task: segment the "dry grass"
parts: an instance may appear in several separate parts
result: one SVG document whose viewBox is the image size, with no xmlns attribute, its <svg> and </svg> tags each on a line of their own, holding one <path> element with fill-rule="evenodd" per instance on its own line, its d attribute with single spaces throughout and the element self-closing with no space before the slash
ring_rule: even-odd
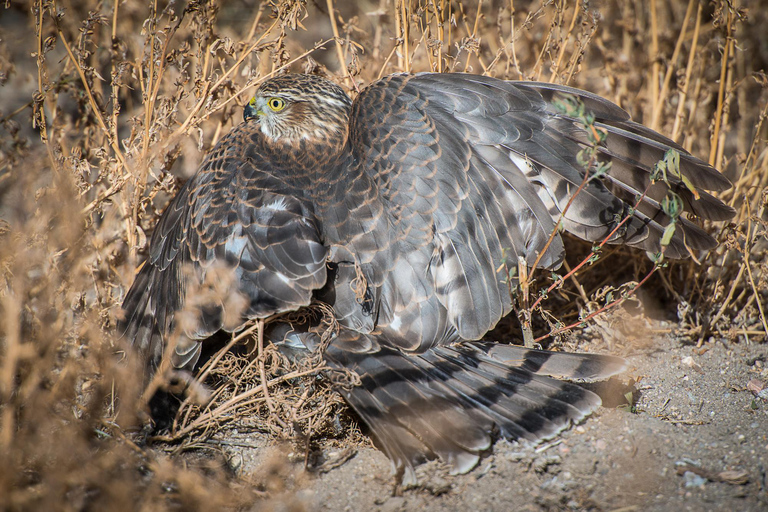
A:
<svg viewBox="0 0 768 512">
<path fill-rule="evenodd" d="M 768 268 L 766 222 L 768 80 L 762 72 L 768 62 L 764 33 L 768 20 L 758 0 L 737 3 L 649 2 L 513 1 L 392 0 L 324 3 L 280 2 L 229 4 L 220 9 L 205 3 L 40 1 L 7 5 L 0 15 L 0 300 L 0 505 L 9 510 L 151 509 L 246 508 L 253 500 L 284 496 L 285 487 L 255 486 L 231 477 L 214 456 L 195 464 L 136 445 L 132 433 L 142 422 L 136 372 L 116 360 L 122 342 L 113 339 L 115 315 L 135 269 L 147 250 L 147 236 L 181 180 L 190 177 L 205 152 L 241 118 L 241 107 L 256 84 L 283 70 L 319 72 L 355 91 L 381 75 L 398 71 L 466 71 L 513 79 L 547 80 L 582 87 L 616 101 L 637 119 L 675 138 L 693 153 L 722 169 L 736 185 L 721 197 L 739 210 L 733 224 L 715 227 L 722 246 L 696 262 L 673 262 L 642 285 L 647 296 L 666 308 L 679 308 L 679 332 L 703 344 L 712 336 L 745 342 L 765 342 Z M 316 376 L 323 366 L 320 360 L 292 364 L 267 347 L 256 347 L 254 359 L 220 354 L 206 371 L 213 377 L 214 399 L 206 409 L 185 403 L 167 439 L 176 450 L 194 448 L 224 425 L 243 420 L 282 436 L 307 438 L 328 432 L 339 413 L 339 401 Z M 552 323 L 578 321 L 574 302 L 594 309 L 606 304 L 606 288 L 641 280 L 653 266 L 644 255 L 609 247 L 597 263 L 577 272 L 544 303 Z M 573 244 L 566 269 L 574 267 L 591 248 Z M 546 275 L 534 287 L 548 284 Z"/>
</svg>

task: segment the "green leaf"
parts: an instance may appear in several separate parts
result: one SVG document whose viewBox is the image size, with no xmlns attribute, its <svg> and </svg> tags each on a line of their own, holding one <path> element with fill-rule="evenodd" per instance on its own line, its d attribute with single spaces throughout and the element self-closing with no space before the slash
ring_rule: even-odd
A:
<svg viewBox="0 0 768 512">
<path fill-rule="evenodd" d="M 661 202 L 661 207 L 663 212 L 674 220 L 678 219 L 683 210 L 683 202 L 680 196 L 670 190 L 668 190 L 666 195 Z"/>
<path fill-rule="evenodd" d="M 669 149 L 665 154 L 664 160 L 666 164 L 668 171 L 675 176 L 680 177 L 681 173 L 679 168 L 679 164 L 680 158 L 679 152 L 673 149 Z"/>
<path fill-rule="evenodd" d="M 695 187 L 692 183 L 689 178 L 683 175 L 680 175 L 681 179 L 683 183 L 692 193 L 695 199 L 699 199 L 699 194 Z"/>
<path fill-rule="evenodd" d="M 670 223 L 665 229 L 663 235 L 661 239 L 661 246 L 664 247 L 668 246 L 674 234 L 676 226 L 675 223 Z"/>
</svg>

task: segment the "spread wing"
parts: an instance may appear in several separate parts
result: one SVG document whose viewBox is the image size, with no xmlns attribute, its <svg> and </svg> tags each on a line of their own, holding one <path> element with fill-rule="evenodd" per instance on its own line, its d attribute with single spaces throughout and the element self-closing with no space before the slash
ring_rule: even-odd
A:
<svg viewBox="0 0 768 512">
<path fill-rule="evenodd" d="M 485 129 L 457 119 L 457 112 L 439 105 L 426 87 L 413 76 L 391 76 L 375 83 L 361 93 L 354 104 L 350 124 L 350 141 L 367 173 L 374 179 L 391 218 L 392 231 L 403 234 L 399 254 L 403 268 L 395 270 L 382 289 L 379 323 L 385 330 L 389 325 L 392 338 L 403 333 L 401 345 L 414 347 L 434 344 L 436 340 L 425 335 L 420 341 L 408 335 L 410 325 L 448 324 L 448 328 L 439 325 L 430 332 L 451 341 L 450 329 L 462 339 L 478 339 L 511 309 L 508 288 L 502 273 L 497 271 L 507 261 L 516 266 L 518 256 L 523 256 L 532 264 L 556 224 L 524 173 L 501 173 L 499 167 L 511 165 L 509 161 L 503 162 L 475 142 L 480 132 L 489 137 Z M 482 119 L 501 111 L 528 112 L 531 104 L 526 94 L 512 94 L 491 103 L 466 97 L 465 110 Z M 416 301 L 422 306 L 415 309 L 412 297 L 400 298 L 398 290 L 413 288 L 412 282 L 427 282 L 426 292 Z M 542 260 L 546 266 L 556 266 L 562 257 L 562 243 L 557 239 Z M 492 128 L 493 136 L 512 140 L 523 136 L 512 124 Z M 441 309 L 442 319 L 434 312 Z"/>
<path fill-rule="evenodd" d="M 325 284 L 327 248 L 323 244 L 311 204 L 303 200 L 279 177 L 266 153 L 254 150 L 249 133 L 254 127 L 244 122 L 222 140 L 201 165 L 197 174 L 187 182 L 169 206 L 157 226 L 151 240 L 149 257 L 140 270 L 122 306 L 127 315 L 120 328 L 147 359 L 157 365 L 172 332 L 180 336 L 174 343 L 173 363 L 177 367 L 192 367 L 201 351 L 199 341 L 222 329 L 232 332 L 249 319 L 266 317 L 275 313 L 292 310 L 309 304 L 313 291 Z"/>
<path fill-rule="evenodd" d="M 625 217 L 630 217 L 608 240 L 656 252 L 669 219 L 659 205 L 670 188 L 680 196 L 687 211 L 703 219 L 720 220 L 733 216 L 733 210 L 705 191 L 729 188 L 730 184 L 716 169 L 696 159 L 672 141 L 633 122 L 621 108 L 595 95 L 567 87 L 531 82 L 511 82 L 475 75 L 425 73 L 416 75 L 392 75 L 369 86 L 356 99 L 350 123 L 350 142 L 362 165 L 375 182 L 391 216 L 392 230 L 407 234 L 399 250 L 401 259 L 416 270 L 399 270 L 381 288 L 380 326 L 406 334 L 408 326 L 436 320 L 435 309 L 426 307 L 434 297 L 446 311 L 448 328 L 434 329 L 434 334 L 454 329 L 460 339 L 478 339 L 510 310 L 509 290 L 502 271 L 506 263 L 514 267 L 520 255 L 531 265 L 539 254 L 586 172 L 577 155 L 588 143 L 586 134 L 576 119 L 557 110 L 555 103 L 566 95 L 578 98 L 595 117 L 595 126 L 608 132 L 607 140 L 599 148 L 599 159 L 612 164 L 605 177 L 591 180 L 576 197 L 562 220 L 564 229 L 587 241 L 600 241 Z M 712 236 L 683 217 L 665 253 L 672 258 L 686 257 L 690 251 L 714 247 Z M 653 168 L 670 148 L 680 153 L 680 173 L 698 190 L 694 194 L 678 176 L 651 186 L 638 208 L 632 206 L 649 184 Z M 415 308 L 413 300 L 402 300 L 395 292 L 426 279 L 432 288 Z M 558 268 L 563 258 L 563 245 L 558 234 L 539 262 L 540 267 Z M 402 348 L 415 348 L 413 339 L 399 343 Z M 419 342 L 422 348 L 429 345 L 428 335 Z M 443 343 L 456 340 L 449 335 Z"/>
</svg>

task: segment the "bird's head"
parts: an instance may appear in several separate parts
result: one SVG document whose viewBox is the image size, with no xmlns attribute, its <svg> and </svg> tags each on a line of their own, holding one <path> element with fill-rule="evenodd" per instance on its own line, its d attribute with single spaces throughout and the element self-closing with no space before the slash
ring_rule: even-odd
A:
<svg viewBox="0 0 768 512">
<path fill-rule="evenodd" d="M 244 108 L 244 121 L 249 122 L 255 121 L 259 123 L 261 131 L 270 141 L 296 145 L 303 141 L 327 144 L 344 143 L 347 137 L 349 116 L 352 103 L 349 97 L 341 87 L 323 78 L 312 75 L 282 75 L 264 82 L 257 90 L 255 95 Z"/>
</svg>

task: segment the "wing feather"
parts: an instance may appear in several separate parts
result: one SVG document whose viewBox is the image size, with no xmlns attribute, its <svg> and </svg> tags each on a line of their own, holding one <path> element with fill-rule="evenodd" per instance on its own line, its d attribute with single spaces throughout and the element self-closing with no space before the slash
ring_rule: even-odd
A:
<svg viewBox="0 0 768 512">
<path fill-rule="evenodd" d="M 275 313 L 297 309 L 310 303 L 314 291 L 325 284 L 327 251 L 312 205 L 284 185 L 274 168 L 253 146 L 250 132 L 254 127 L 244 123 L 224 137 L 202 164 L 198 173 L 185 184 L 166 210 L 156 228 L 150 243 L 150 254 L 123 303 L 126 314 L 121 329 L 134 345 L 153 365 L 157 365 L 173 331 L 178 328 L 183 336 L 175 343 L 173 361 L 175 366 L 188 368 L 194 365 L 200 352 L 199 343 L 219 330 L 235 331 L 251 318 L 263 318 Z"/>
</svg>

